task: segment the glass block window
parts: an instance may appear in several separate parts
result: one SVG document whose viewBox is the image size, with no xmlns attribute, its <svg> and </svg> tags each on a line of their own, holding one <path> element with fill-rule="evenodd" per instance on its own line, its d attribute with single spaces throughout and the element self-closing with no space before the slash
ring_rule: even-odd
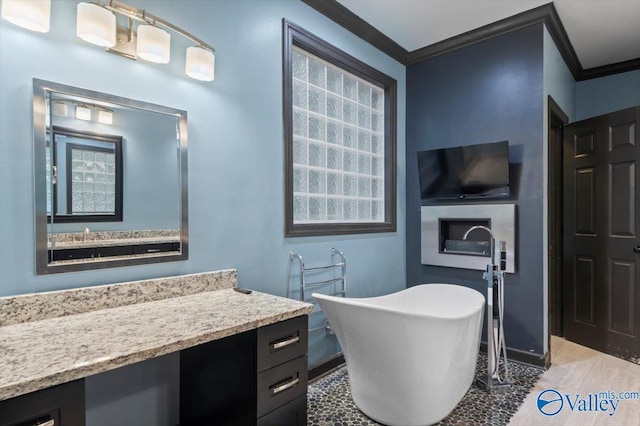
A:
<svg viewBox="0 0 640 426">
<path fill-rule="evenodd" d="M 293 174 L 294 178 L 293 199 L 294 204 L 293 217 L 294 223 L 361 222 L 384 222 L 384 146 L 381 142 L 384 138 L 384 90 L 299 48 L 293 47 Z"/>
<path fill-rule="evenodd" d="M 395 229 L 395 118 L 396 84 L 394 80 L 290 23 L 285 22 L 285 103 L 286 203 L 286 235 L 310 235 L 389 231 Z"/>
<path fill-rule="evenodd" d="M 52 189 L 47 198 L 49 221 L 57 223 L 110 222 L 121 222 L 123 209 L 123 161 L 122 152 L 123 138 L 119 136 L 84 132 L 72 129 L 53 126 L 53 144 L 47 153 L 47 168 L 56 172 L 48 172 L 47 181 Z"/>
<path fill-rule="evenodd" d="M 115 176 L 115 152 L 98 151 L 88 148 L 71 147 L 71 173 L 72 177 L 71 188 L 71 214 L 102 214 L 113 213 L 115 209 L 115 197 L 116 191 Z"/>
</svg>

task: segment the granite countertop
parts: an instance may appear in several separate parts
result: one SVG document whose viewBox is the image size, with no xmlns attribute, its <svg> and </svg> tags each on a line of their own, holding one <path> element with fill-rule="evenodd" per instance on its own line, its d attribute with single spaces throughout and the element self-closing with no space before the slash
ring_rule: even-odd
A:
<svg viewBox="0 0 640 426">
<path fill-rule="evenodd" d="M 0 327 L 0 400 L 6 399 L 117 368 L 198 345 L 204 343 L 308 313 L 312 310 L 312 305 L 294 300 L 257 292 L 246 295 L 228 288 L 154 301 L 91 311 L 77 314 L 26 322 Z"/>
<path fill-rule="evenodd" d="M 167 243 L 180 242 L 180 238 L 173 236 L 150 236 L 152 237 L 129 238 L 120 238 L 80 241 L 62 241 L 56 242 L 55 247 L 57 249 L 93 248 L 94 247 L 106 247 L 132 245 Z M 51 249 L 51 244 L 49 243 L 47 248 Z"/>
</svg>

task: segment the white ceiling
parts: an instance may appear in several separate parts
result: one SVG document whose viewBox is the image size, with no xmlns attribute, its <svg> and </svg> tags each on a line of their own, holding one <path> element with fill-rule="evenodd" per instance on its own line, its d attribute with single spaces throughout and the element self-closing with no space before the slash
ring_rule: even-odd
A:
<svg viewBox="0 0 640 426">
<path fill-rule="evenodd" d="M 337 0 L 343 5 L 376 28 L 408 51 L 413 51 L 550 2 L 547 0 Z M 569 38 L 584 69 L 640 58 L 640 0 L 554 0 L 553 2 Z"/>
</svg>

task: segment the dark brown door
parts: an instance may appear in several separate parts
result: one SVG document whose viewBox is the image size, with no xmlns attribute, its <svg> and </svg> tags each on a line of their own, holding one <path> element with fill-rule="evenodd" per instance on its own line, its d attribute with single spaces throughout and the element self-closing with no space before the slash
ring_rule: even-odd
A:
<svg viewBox="0 0 640 426">
<path fill-rule="evenodd" d="M 639 178 L 640 154 L 639 138 L 640 106 L 574 123 L 565 128 L 563 164 L 564 184 L 564 242 L 563 259 L 564 265 L 564 333 L 566 338 L 586 346 L 627 359 L 640 360 L 640 252 L 640 215 Z"/>
</svg>

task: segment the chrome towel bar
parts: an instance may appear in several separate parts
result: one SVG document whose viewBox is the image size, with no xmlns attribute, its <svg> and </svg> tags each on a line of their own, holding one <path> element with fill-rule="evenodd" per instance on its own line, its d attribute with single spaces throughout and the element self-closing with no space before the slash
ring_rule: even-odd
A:
<svg viewBox="0 0 640 426">
<path fill-rule="evenodd" d="M 296 258 L 299 262 L 300 268 L 299 272 L 300 278 L 300 300 L 314 304 L 314 311 L 309 315 L 316 315 L 322 313 L 318 303 L 313 297 L 307 296 L 307 289 L 317 289 L 325 287 L 331 290 L 330 295 L 345 297 L 347 291 L 346 268 L 347 264 L 345 255 L 342 251 L 332 248 L 331 253 L 332 263 L 336 257 L 339 257 L 339 261 L 326 266 L 312 267 L 306 267 L 303 257 L 298 253 L 290 250 L 289 257 L 292 263 Z M 312 273 L 324 272 L 334 271 L 335 276 L 330 279 L 326 279 L 311 281 L 308 279 L 307 274 Z M 329 323 L 325 321 L 325 327 L 310 328 L 309 332 L 323 329 L 328 334 L 332 333 Z"/>
</svg>

